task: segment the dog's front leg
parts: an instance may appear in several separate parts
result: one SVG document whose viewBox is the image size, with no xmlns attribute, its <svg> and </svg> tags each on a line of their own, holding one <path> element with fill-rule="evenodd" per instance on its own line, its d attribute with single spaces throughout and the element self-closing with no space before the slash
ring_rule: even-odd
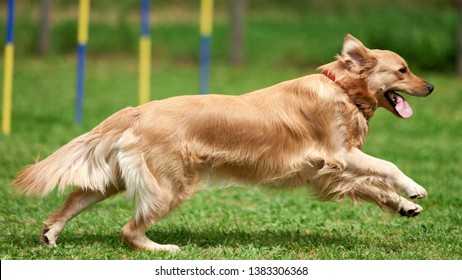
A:
<svg viewBox="0 0 462 280">
<path fill-rule="evenodd" d="M 370 182 L 377 182 L 381 187 L 371 186 L 370 192 L 367 190 L 358 190 L 356 191 L 371 198 L 377 201 L 377 199 L 382 203 L 398 212 L 402 215 L 410 217 L 416 215 L 424 209 L 416 204 L 393 192 L 401 192 L 412 199 L 425 197 L 427 193 L 424 188 L 415 182 L 396 167 L 393 163 L 370 156 L 357 149 L 353 149 L 347 153 L 347 162 L 346 167 L 348 171 L 359 176 L 370 176 Z M 394 189 L 386 189 L 389 186 Z M 379 194 L 374 194 L 378 191 Z"/>
<path fill-rule="evenodd" d="M 390 162 L 370 156 L 358 149 L 353 149 L 348 153 L 347 162 L 348 162 L 347 166 L 355 172 L 359 172 L 361 174 L 368 174 L 378 176 L 391 181 L 398 192 L 404 193 L 407 196 L 412 199 L 418 198 L 419 199 L 424 197 L 428 194 L 425 189 L 403 173 L 396 165 Z"/>
</svg>

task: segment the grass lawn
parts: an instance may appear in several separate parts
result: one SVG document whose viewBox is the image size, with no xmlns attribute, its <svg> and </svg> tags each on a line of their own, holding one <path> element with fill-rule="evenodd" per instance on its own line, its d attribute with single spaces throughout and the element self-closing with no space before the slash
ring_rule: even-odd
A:
<svg viewBox="0 0 462 280">
<path fill-rule="evenodd" d="M 106 117 L 123 107 L 137 105 L 137 57 L 93 57 L 88 65 L 83 128 L 75 126 L 73 120 L 73 107 L 75 75 L 74 57 L 41 59 L 18 58 L 15 65 L 13 126 L 11 137 L 0 136 L 0 259 L 462 259 L 462 155 L 460 151 L 462 124 L 462 80 L 443 74 L 420 74 L 436 85 L 434 93 L 428 98 L 408 98 L 416 114 L 409 120 L 401 120 L 384 111 L 378 112 L 371 122 L 370 134 L 365 149 L 366 153 L 394 162 L 408 175 L 425 187 L 430 195 L 419 203 L 424 207 L 424 213 L 413 219 L 402 218 L 395 214 L 385 213 L 374 205 L 363 203 L 357 207 L 348 201 L 339 203 L 319 202 L 311 198 L 309 192 L 303 189 L 288 192 L 238 188 L 206 190 L 199 193 L 156 226 L 148 230 L 148 236 L 160 243 L 172 243 L 180 245 L 182 250 L 176 254 L 131 251 L 121 242 L 120 229 L 134 213 L 134 203 L 121 195 L 98 204 L 71 221 L 58 239 L 58 248 L 47 248 L 40 245 L 40 230 L 49 213 L 62 205 L 64 198 L 55 192 L 43 199 L 17 195 L 9 183 L 23 166 L 32 162 L 37 155 L 43 158 L 76 136 L 90 129 Z M 288 65 L 248 65 L 241 68 L 231 68 L 221 62 L 213 65 L 212 92 L 239 94 L 310 73 L 314 67 L 309 69 L 293 68 Z M 157 99 L 180 94 L 196 94 L 198 90 L 196 65 L 174 63 L 154 62 L 152 89 L 153 98 Z"/>
</svg>

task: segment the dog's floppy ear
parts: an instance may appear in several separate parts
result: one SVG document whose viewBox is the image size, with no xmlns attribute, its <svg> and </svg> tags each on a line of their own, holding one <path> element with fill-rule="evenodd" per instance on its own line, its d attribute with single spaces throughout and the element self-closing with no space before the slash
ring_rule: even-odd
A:
<svg viewBox="0 0 462 280">
<path fill-rule="evenodd" d="M 342 57 L 344 61 L 348 62 L 352 68 L 351 70 L 358 69 L 363 69 L 367 66 L 372 62 L 371 56 L 368 49 L 357 39 L 351 35 L 349 33 L 344 39 L 342 51 Z"/>
<path fill-rule="evenodd" d="M 371 51 L 362 44 L 359 40 L 352 36 L 353 35 L 348 34 L 344 39 L 341 55 L 336 55 L 337 61 L 332 62 L 318 67 L 317 70 L 323 71 L 328 70 L 334 73 L 338 76 L 342 71 L 346 71 L 356 75 L 361 75 L 365 73 L 376 65 L 377 59 L 373 56 Z"/>
</svg>

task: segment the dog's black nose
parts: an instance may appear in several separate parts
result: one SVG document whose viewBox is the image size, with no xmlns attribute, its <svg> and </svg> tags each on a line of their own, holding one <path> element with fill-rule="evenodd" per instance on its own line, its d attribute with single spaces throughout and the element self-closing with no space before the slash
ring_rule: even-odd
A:
<svg viewBox="0 0 462 280">
<path fill-rule="evenodd" d="M 432 93 L 433 89 L 434 91 L 434 86 L 432 84 L 428 84 L 427 86 L 429 93 Z"/>
</svg>

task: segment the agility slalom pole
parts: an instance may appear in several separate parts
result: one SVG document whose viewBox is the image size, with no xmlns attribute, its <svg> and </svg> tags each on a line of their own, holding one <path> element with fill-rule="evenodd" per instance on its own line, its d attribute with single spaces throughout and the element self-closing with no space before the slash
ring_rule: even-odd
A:
<svg viewBox="0 0 462 280">
<path fill-rule="evenodd" d="M 76 106 L 75 119 L 77 124 L 80 125 L 82 124 L 83 115 L 82 110 L 83 112 L 84 85 L 85 71 L 85 66 L 87 46 L 88 36 L 89 20 L 90 4 L 90 0 L 80 0 L 79 3 L 78 28 L 78 35 L 77 42 L 78 40 L 77 53 L 77 73 L 76 96 Z"/>
<path fill-rule="evenodd" d="M 14 27 L 14 20 L 15 0 L 8 0 L 7 17 L 6 43 L 5 47 L 4 60 L 5 58 L 4 67 L 4 80 L 3 89 L 2 124 L 2 131 L 4 135 L 9 135 L 11 131 L 12 98 L 13 80 L 14 53 L 14 45 L 13 41 Z"/>
<path fill-rule="evenodd" d="M 150 87 L 151 65 L 151 49 L 150 26 L 150 0 L 141 0 L 141 33 L 140 37 L 139 58 L 139 105 L 149 102 L 150 98 Z"/>
<path fill-rule="evenodd" d="M 200 17 L 200 76 L 200 93 L 203 94 L 209 93 L 210 68 L 211 58 L 211 39 L 212 35 L 213 15 L 213 0 L 201 0 Z"/>
</svg>

